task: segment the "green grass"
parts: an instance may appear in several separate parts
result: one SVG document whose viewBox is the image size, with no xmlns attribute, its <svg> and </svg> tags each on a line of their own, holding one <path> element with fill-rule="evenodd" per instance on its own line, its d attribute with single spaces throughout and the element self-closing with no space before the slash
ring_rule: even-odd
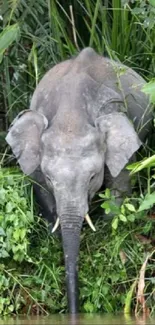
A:
<svg viewBox="0 0 155 325">
<path fill-rule="evenodd" d="M 32 186 L 28 179 L 23 176 L 21 172 L 17 169 L 1 169 L 0 174 L 0 252 L 1 256 L 0 271 L 0 287 L 1 291 L 0 304 L 0 313 L 3 315 L 13 313 L 21 313 L 32 314 L 38 312 L 43 314 L 67 311 L 65 280 L 65 274 L 61 241 L 58 237 L 50 235 L 46 221 L 38 217 L 36 208 L 34 208 Z M 139 205 L 139 198 L 132 198 L 121 209 L 121 215 L 124 214 L 124 219 L 118 213 L 119 222 L 114 227 L 114 220 L 105 221 L 101 218 L 94 220 L 97 231 L 97 235 L 91 232 L 85 223 L 81 235 L 81 244 L 79 260 L 80 298 L 80 312 L 116 312 L 121 311 L 125 308 L 132 312 L 135 307 L 137 289 L 131 293 L 129 298 L 129 293 L 136 280 L 140 280 L 140 270 L 147 255 L 151 256 L 147 265 L 144 290 L 148 307 L 153 314 L 154 308 L 153 297 L 154 283 L 154 266 L 153 256 L 150 255 L 153 251 L 155 234 L 154 229 L 155 218 L 148 214 L 146 208 L 138 213 L 137 205 Z M 105 196 L 106 200 L 111 200 L 110 194 L 106 191 Z M 135 218 L 130 218 L 132 213 Z"/>
</svg>

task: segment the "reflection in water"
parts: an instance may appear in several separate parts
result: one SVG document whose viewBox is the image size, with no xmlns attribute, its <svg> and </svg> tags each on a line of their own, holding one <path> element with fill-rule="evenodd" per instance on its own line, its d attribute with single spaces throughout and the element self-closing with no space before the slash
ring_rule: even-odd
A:
<svg viewBox="0 0 155 325">
<path fill-rule="evenodd" d="M 45 316 L 25 317 L 5 318 L 4 320 L 4 318 L 0 320 L 0 325 L 53 325 L 107 325 L 154 325 L 155 323 L 155 318 L 144 317 L 136 317 L 136 318 L 129 315 L 124 316 L 120 315 L 115 316 L 115 315 L 84 314 L 74 315 L 62 315 L 56 314 L 58 315 Z"/>
</svg>

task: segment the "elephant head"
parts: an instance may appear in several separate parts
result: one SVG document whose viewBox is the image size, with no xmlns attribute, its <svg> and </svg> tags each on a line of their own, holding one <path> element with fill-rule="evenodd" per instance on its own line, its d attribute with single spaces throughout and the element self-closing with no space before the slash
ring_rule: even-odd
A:
<svg viewBox="0 0 155 325">
<path fill-rule="evenodd" d="M 57 82 L 57 88 L 53 95 L 53 100 L 49 99 L 51 94 L 49 90 L 48 113 L 46 110 L 46 102 L 44 94 L 42 104 L 38 101 L 35 109 L 26 110 L 19 114 L 11 126 L 8 134 L 6 140 L 11 147 L 24 173 L 30 175 L 40 166 L 49 190 L 53 193 L 55 198 L 58 218 L 57 225 L 60 221 L 66 269 L 68 301 L 70 313 L 76 313 L 78 304 L 77 263 L 80 240 L 80 233 L 84 217 L 87 216 L 89 222 L 94 230 L 93 226 L 88 216 L 89 202 L 102 185 L 104 177 L 104 166 L 107 165 L 112 176 L 116 177 L 124 167 L 130 158 L 140 145 L 140 141 L 136 133 L 132 124 L 124 113 L 119 111 L 119 103 L 123 101 L 120 95 L 111 88 L 97 82 L 86 73 L 82 71 L 77 73 L 73 63 L 73 68 Z"/>
</svg>

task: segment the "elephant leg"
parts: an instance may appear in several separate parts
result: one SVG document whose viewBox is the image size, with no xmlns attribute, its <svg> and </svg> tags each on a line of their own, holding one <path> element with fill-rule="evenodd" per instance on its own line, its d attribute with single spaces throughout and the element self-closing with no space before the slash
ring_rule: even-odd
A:
<svg viewBox="0 0 155 325">
<path fill-rule="evenodd" d="M 49 229 L 52 230 L 57 218 L 56 209 L 56 205 L 54 196 L 52 192 L 49 192 L 43 175 L 39 167 L 31 176 L 34 181 L 33 186 L 37 204 L 39 205 L 39 209 L 44 218 L 49 222 Z"/>
</svg>

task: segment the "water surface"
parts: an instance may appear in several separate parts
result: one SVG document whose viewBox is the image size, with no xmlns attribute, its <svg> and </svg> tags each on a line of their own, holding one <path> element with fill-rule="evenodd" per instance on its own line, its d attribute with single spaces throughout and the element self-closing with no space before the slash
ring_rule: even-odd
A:
<svg viewBox="0 0 155 325">
<path fill-rule="evenodd" d="M 114 316 L 116 315 L 90 314 L 82 314 L 74 316 L 66 315 L 62 315 L 56 314 L 58 315 L 44 316 L 25 317 L 23 316 L 19 317 L 11 318 L 0 319 L 0 325 L 53 325 L 107 325 L 154 325 L 155 323 L 155 317 L 145 317 L 143 316 L 133 317 L 129 315 L 123 316 L 125 315 L 120 315 Z"/>
</svg>

